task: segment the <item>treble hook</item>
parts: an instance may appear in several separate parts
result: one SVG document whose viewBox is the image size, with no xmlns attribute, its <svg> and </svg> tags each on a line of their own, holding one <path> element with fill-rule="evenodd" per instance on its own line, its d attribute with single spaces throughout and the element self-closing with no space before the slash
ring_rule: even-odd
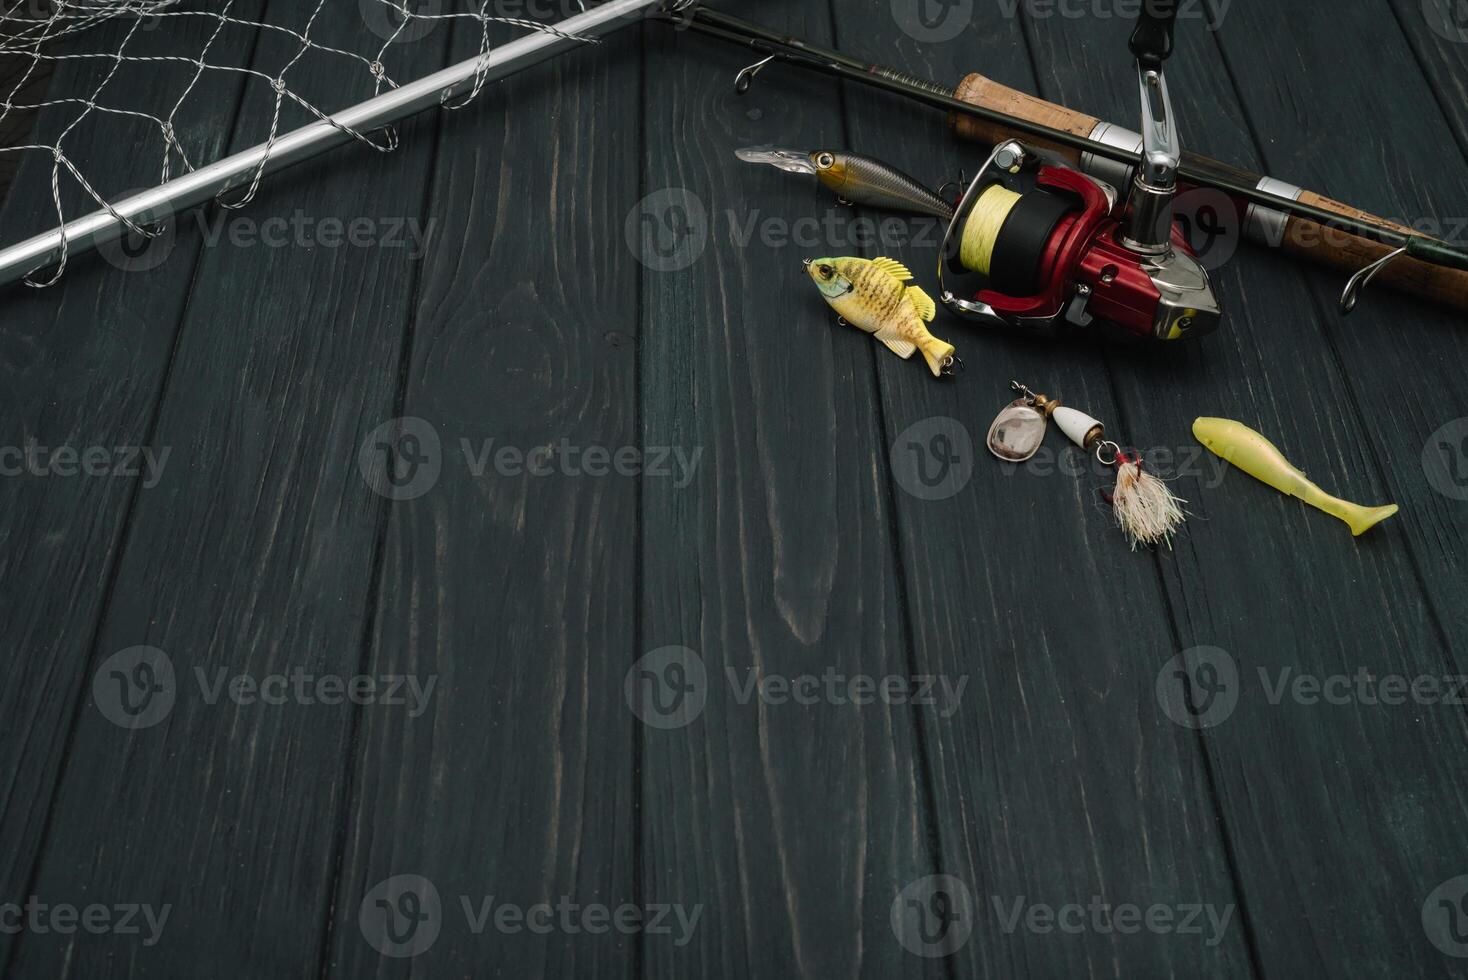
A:
<svg viewBox="0 0 1468 980">
<path fill-rule="evenodd" d="M 1339 307 L 1343 315 L 1349 314 L 1354 310 L 1361 292 L 1386 265 L 1409 250 L 1404 246 L 1389 253 L 1355 273 L 1348 282 L 1340 298 Z"/>
<path fill-rule="evenodd" d="M 748 91 L 757 74 L 767 65 L 779 56 L 772 54 L 757 63 L 747 66 L 738 73 L 735 80 L 735 89 L 737 94 L 742 95 Z"/>
</svg>

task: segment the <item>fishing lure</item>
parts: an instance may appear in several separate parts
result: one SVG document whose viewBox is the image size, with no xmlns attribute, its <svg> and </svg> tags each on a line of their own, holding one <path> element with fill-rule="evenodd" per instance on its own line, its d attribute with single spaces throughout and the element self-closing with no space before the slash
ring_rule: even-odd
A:
<svg viewBox="0 0 1468 980">
<path fill-rule="evenodd" d="M 908 359 L 919 349 L 934 376 L 951 375 L 957 362 L 953 345 L 934 337 L 925 325 L 936 317 L 936 304 L 919 286 L 906 284 L 914 277 L 901 263 L 889 258 L 866 259 L 853 257 L 806 259 L 803 266 L 828 303 L 840 316 L 841 320 L 870 333 L 901 358 Z"/>
<path fill-rule="evenodd" d="M 1289 462 L 1271 442 L 1258 432 L 1234 420 L 1201 416 L 1193 422 L 1192 433 L 1205 447 L 1236 467 L 1284 494 L 1294 497 L 1347 523 L 1356 537 L 1381 521 L 1397 513 L 1400 508 L 1395 504 L 1372 507 L 1355 504 L 1326 493 Z"/>
<path fill-rule="evenodd" d="M 1172 494 L 1165 482 L 1145 469 L 1139 452 L 1123 450 L 1117 443 L 1105 439 L 1105 425 L 1085 413 L 1062 405 L 1059 401 L 1012 380 L 1010 387 L 1022 396 L 1001 410 L 988 431 L 987 443 L 992 454 L 1007 462 L 1021 463 L 1033 457 L 1042 444 L 1049 421 L 1053 420 L 1071 441 L 1117 473 L 1115 489 L 1108 495 L 1117 524 L 1128 538 L 1134 551 L 1138 545 L 1167 544 L 1186 517 L 1181 505 L 1186 502 Z"/>
<path fill-rule="evenodd" d="M 953 205 L 909 175 L 883 162 L 857 154 L 823 150 L 810 152 L 770 147 L 750 147 L 737 150 L 735 155 L 745 162 L 771 165 L 785 172 L 813 175 L 843 203 L 866 205 L 883 209 L 921 214 L 949 221 L 954 213 Z"/>
</svg>

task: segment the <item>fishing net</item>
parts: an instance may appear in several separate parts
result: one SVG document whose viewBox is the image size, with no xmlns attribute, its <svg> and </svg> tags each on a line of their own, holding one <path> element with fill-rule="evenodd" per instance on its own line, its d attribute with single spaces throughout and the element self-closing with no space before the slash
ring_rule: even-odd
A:
<svg viewBox="0 0 1468 980">
<path fill-rule="evenodd" d="M 307 59 L 333 59 L 343 72 L 359 78 L 360 102 L 409 82 L 395 70 L 395 55 L 443 25 L 477 36 L 479 62 L 489 59 L 493 36 L 503 39 L 506 32 L 490 25 L 548 33 L 585 43 L 596 39 L 565 34 L 549 22 L 470 0 L 425 0 L 0 0 L 0 201 L 5 180 L 25 154 L 42 154 L 50 163 L 50 191 L 58 229 L 80 210 L 105 209 L 137 236 L 154 237 L 163 229 L 143 227 L 112 209 L 108 196 L 124 189 L 108 185 L 108 174 L 93 173 L 71 148 L 94 141 L 88 127 L 114 127 L 117 136 L 157 159 L 159 185 L 210 162 L 192 159 L 188 147 L 226 142 L 190 139 L 190 128 L 229 126 L 229 109 L 204 91 L 208 77 L 225 72 L 244 86 L 265 87 L 274 98 L 274 112 L 261 133 L 240 135 L 267 148 L 248 181 L 215 199 L 225 208 L 241 208 L 255 197 L 269 164 L 272 149 L 289 128 L 317 120 L 330 123 L 352 139 L 379 152 L 390 152 L 398 143 L 393 127 L 359 132 L 331 118 L 342 106 L 318 106 L 292 88 L 292 76 Z M 153 104 L 135 105 L 137 87 L 121 80 L 133 68 L 168 76 L 168 85 L 149 85 Z M 35 273 L 25 280 L 32 286 L 50 286 L 62 277 L 68 257 L 64 249 L 49 273 Z M 470 90 L 440 104 L 455 109 L 471 102 L 482 90 L 485 78 L 477 72 Z M 346 34 L 355 38 L 356 50 L 344 47 L 334 39 Z M 586 9 L 580 0 L 570 0 L 568 13 Z M 341 18 L 351 18 L 353 30 L 341 31 Z M 30 130 L 36 118 L 44 120 L 44 132 Z M 541 12 L 522 2 L 515 12 Z M 0 247 L 16 240 L 7 228 Z M 251 59 L 239 52 L 267 52 Z"/>
</svg>

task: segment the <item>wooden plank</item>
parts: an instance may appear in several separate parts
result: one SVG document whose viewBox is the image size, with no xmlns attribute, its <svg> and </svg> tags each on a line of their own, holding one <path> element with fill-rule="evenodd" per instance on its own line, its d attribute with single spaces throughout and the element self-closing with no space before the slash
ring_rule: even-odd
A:
<svg viewBox="0 0 1468 980">
<path fill-rule="evenodd" d="M 1115 393 L 1112 377 L 1125 369 L 1127 355 L 1092 342 L 1038 343 L 943 315 L 934 329 L 958 346 L 967 366 L 954 384 L 943 385 L 882 352 L 878 356 L 888 440 L 897 445 L 908 426 L 938 415 L 962 419 L 973 441 L 974 472 L 966 489 L 947 500 L 927 501 L 896 492 L 917 661 L 936 671 L 970 673 L 979 695 L 948 722 L 928 718 L 927 737 L 935 758 L 934 794 L 944 870 L 968 878 L 980 895 L 982 940 L 965 947 L 954 965 L 961 974 L 1240 976 L 1250 972 L 1248 942 L 1234 907 L 1241 905 L 1215 816 L 1207 768 L 1195 737 L 1163 717 L 1152 694 L 1158 666 L 1178 649 L 1158 573 L 1177 564 L 1176 553 L 1130 553 L 1097 493 L 1109 477 L 1052 431 L 1044 455 L 1018 469 L 997 463 L 982 446 L 989 421 L 1013 396 L 1007 382 L 1016 378 L 1106 420 L 1118 432 L 1149 439 L 1168 438 L 1168 430 L 1139 425 Z M 974 69 L 1028 92 L 1036 87 L 1022 25 L 994 5 L 975 4 L 971 20 L 860 31 L 861 4 L 837 0 L 838 41 L 844 50 L 953 85 Z M 989 148 L 949 141 L 941 117 L 853 87 L 846 94 L 854 150 L 885 158 L 934 184 L 980 166 Z M 1094 896 L 1111 905 L 1210 906 L 1226 924 L 1196 932 L 1144 928 L 1130 936 L 1090 924 L 1077 933 L 1005 926 L 1000 909 L 1090 904 Z M 931 289 L 937 242 L 915 231 L 912 243 L 895 251 Z M 1044 78 L 1067 68 L 1039 50 L 1034 59 Z"/>
<path fill-rule="evenodd" d="M 6 289 L 0 341 L 0 444 L 11 450 L 45 446 L 42 470 L 17 473 L 17 460 L 6 453 L 7 476 L 0 480 L 0 615 L 8 666 L 0 678 L 0 788 L 0 893 L 6 902 L 25 901 L 74 716 L 89 695 L 89 662 L 104 601 L 114 577 L 123 531 L 146 476 L 140 470 L 136 447 L 153 446 L 154 418 L 202 239 L 193 223 L 178 229 L 168 261 L 149 272 L 131 271 L 98 256 L 73 262 L 67 277 L 49 291 L 16 286 Z M 138 151 L 147 131 L 111 121 L 76 128 L 65 145 L 105 194 L 156 181 L 162 156 Z M 55 225 L 49 154 L 28 152 L 0 219 L 7 244 Z M 216 157 L 228 139 L 238 80 L 221 73 L 202 79 L 196 97 L 224 109 L 221 125 L 179 132 L 193 159 Z M 127 65 L 113 78 L 118 90 L 155 106 L 176 93 L 189 75 L 153 66 L 147 72 Z M 92 92 L 102 76 L 99 65 L 71 60 L 54 73 L 55 92 Z M 79 453 L 94 447 L 104 453 L 103 476 L 81 476 L 78 462 L 61 459 L 64 476 L 50 470 L 51 452 L 65 446 Z M 37 123 L 36 139 L 51 141 L 76 117 L 75 105 L 48 110 Z M 198 51 L 209 34 L 201 21 L 170 39 Z M 99 28 L 88 40 L 102 47 L 120 43 L 122 23 Z M 167 43 L 160 33 L 134 39 L 136 53 L 159 53 Z M 220 50 L 220 64 L 240 64 L 249 50 Z M 17 938 L 0 932 L 0 958 L 9 961 Z M 62 181 L 69 206 L 80 200 L 73 181 Z M 239 6 L 242 17 L 258 12 L 258 2 Z"/>
<path fill-rule="evenodd" d="M 414 320 L 404 413 L 432 425 L 442 444 L 442 470 L 431 492 L 394 503 L 387 530 L 369 664 L 378 672 L 406 670 L 439 678 L 431 710 L 416 720 L 395 712 L 364 717 L 352 808 L 333 916 L 331 973 L 349 977 L 377 973 L 388 962 L 364 940 L 358 912 L 380 898 L 380 883 L 408 873 L 431 881 L 442 905 L 437 936 L 412 964 L 428 975 L 625 976 L 632 972 L 639 940 L 587 909 L 640 903 L 636 882 L 635 734 L 621 694 L 622 677 L 635 656 L 637 478 L 588 453 L 598 446 L 611 456 L 636 445 L 637 273 L 623 240 L 623 220 L 637 199 L 639 42 L 635 28 L 494 87 L 478 106 L 448 116 L 433 180 L 439 246 L 428 257 Z M 499 916 L 506 906 L 529 914 L 541 902 L 553 909 L 551 929 Z M 556 448 L 555 460 L 535 459 L 536 447 Z M 457 38 L 465 57 L 476 38 Z"/>
<path fill-rule="evenodd" d="M 642 733 L 643 893 L 649 900 L 703 906 L 701 929 L 687 946 L 647 943 L 642 964 L 648 975 L 935 976 L 943 960 L 910 955 L 893 932 L 892 911 L 905 887 L 934 875 L 927 768 L 915 721 L 943 708 L 891 703 L 838 703 L 858 676 L 909 678 L 932 667 L 909 657 L 882 429 L 869 340 L 840 331 L 801 270 L 800 260 L 834 250 L 821 231 L 793 224 L 824 213 L 809 187 L 786 175 L 737 163 L 733 150 L 751 144 L 803 145 L 842 140 L 836 87 L 802 77 L 763 81 L 741 101 L 731 81 L 750 56 L 700 38 L 663 31 L 649 35 L 647 75 L 657 82 L 645 116 L 647 153 L 642 326 L 643 441 L 702 450 L 698 480 L 685 488 L 650 480 L 643 485 L 642 652 L 674 645 L 694 651 L 706 674 L 702 712 L 684 727 L 647 727 Z M 761 8 L 761 21 L 817 40 L 830 38 L 828 11 L 820 3 Z M 837 696 L 820 693 L 803 705 L 779 692 L 784 680 L 829 673 Z M 678 205 L 707 221 L 679 240 Z M 771 699 L 740 693 L 754 678 L 777 685 Z M 944 679 L 956 686 L 969 671 L 966 664 Z M 969 684 L 961 698 L 983 697 Z"/>
<path fill-rule="evenodd" d="M 1411 328 L 1402 324 L 1400 299 L 1379 292 L 1346 324 L 1333 313 L 1341 282 L 1245 247 L 1217 273 L 1229 316 L 1223 331 L 1188 351 L 1117 360 L 1113 367 L 1129 427 L 1178 450 L 1191 444 L 1188 427 L 1197 414 L 1237 418 L 1265 432 L 1321 483 L 1355 501 L 1400 500 L 1404 514 L 1354 542 L 1344 526 L 1237 474 L 1212 469 L 1211 459 L 1179 489 L 1196 515 L 1175 561 L 1162 565 L 1182 648 L 1205 645 L 1226 650 L 1236 668 L 1237 705 L 1205 737 L 1220 796 L 1220 815 L 1247 901 L 1246 917 L 1264 973 L 1297 974 L 1325 968 L 1334 975 L 1435 974 L 1446 966 L 1425 940 L 1420 921 L 1423 901 L 1461 852 L 1462 712 L 1446 706 L 1333 706 L 1269 694 L 1281 676 L 1338 677 L 1364 668 L 1378 676 L 1442 675 L 1446 660 L 1439 620 L 1463 582 L 1414 524 L 1449 510 L 1421 493 L 1421 444 L 1427 430 L 1411 418 L 1422 408 L 1396 396 L 1419 340 L 1446 357 L 1444 316 L 1413 308 Z M 1345 123 L 1355 98 L 1381 97 L 1383 75 L 1358 84 L 1321 68 L 1335 63 L 1355 24 L 1357 39 L 1391 38 L 1396 28 L 1384 7 L 1361 2 L 1321 11 L 1269 15 L 1234 4 L 1222 23 L 1223 58 L 1203 23 L 1183 21 L 1168 72 L 1183 136 L 1194 149 L 1372 207 L 1383 203 L 1364 177 L 1342 185 L 1340 175 L 1375 170 L 1341 159 L 1362 130 Z M 1056 67 L 1041 94 L 1126 125 L 1138 112 L 1124 44 L 1131 25 L 1115 20 L 1032 20 L 1038 61 Z M 1339 145 L 1323 150 L 1318 136 L 1339 125 Z M 1423 586 L 1423 562 L 1444 578 Z M 1246 100 L 1241 111 L 1229 71 Z M 1403 89 L 1420 81 L 1407 72 Z"/>
<path fill-rule="evenodd" d="M 405 711 L 385 702 L 359 708 L 309 678 L 350 678 L 362 671 L 373 561 L 384 503 L 359 476 L 357 454 L 373 425 L 392 414 L 414 279 L 412 255 L 388 236 L 399 219 L 421 220 L 437 116 L 404 125 L 400 153 L 387 157 L 354 145 L 271 180 L 251 207 L 232 215 L 222 237 L 204 252 L 175 349 L 152 445 L 173 455 L 157 488 L 140 491 L 90 661 L 99 685 L 73 678 L 65 693 L 88 699 L 75 724 L 33 891 L 49 903 L 141 904 L 159 916 L 170 906 L 160 937 L 29 932 L 12 964 L 16 975 L 319 975 L 357 711 Z M 158 648 L 172 660 L 174 704 L 155 726 L 132 732 L 117 726 L 107 712 L 113 655 L 139 643 Z M 293 90 L 328 106 L 352 103 L 374 88 L 369 70 L 315 53 L 300 60 L 288 78 Z M 312 32 L 318 42 L 372 51 L 376 36 L 357 17 L 321 17 Z M 233 146 L 260 140 L 274 109 L 273 92 L 259 84 L 245 99 Z M 440 65 L 447 44 L 442 36 L 400 48 L 393 68 L 416 74 Z M 125 285 L 126 309 L 151 311 L 181 284 L 139 277 Z M 294 53 L 286 37 L 262 36 L 255 66 L 272 73 Z M 241 674 L 262 687 L 237 699 L 219 685 Z M 369 227 L 334 247 L 329 220 Z M 290 228 L 262 226 L 251 247 L 253 223 L 285 218 Z M 127 348 L 133 331 L 117 328 L 113 343 Z M 299 125 L 306 112 L 287 111 L 284 125 Z M 63 308 L 80 325 L 92 311 Z"/>
</svg>

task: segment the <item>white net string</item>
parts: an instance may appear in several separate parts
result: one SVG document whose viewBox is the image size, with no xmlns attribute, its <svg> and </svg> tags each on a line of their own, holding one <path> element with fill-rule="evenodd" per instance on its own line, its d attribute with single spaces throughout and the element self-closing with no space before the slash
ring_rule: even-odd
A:
<svg viewBox="0 0 1468 980">
<path fill-rule="evenodd" d="M 239 16 L 240 0 L 0 0 L 0 58 L 20 59 L 18 78 L 0 88 L 0 125 L 14 114 L 48 113 L 54 139 L 0 147 L 0 154 L 44 153 L 51 157 L 51 194 L 58 228 L 68 221 L 62 190 L 63 174 L 70 176 L 89 199 L 139 236 L 152 238 L 164 229 L 143 227 L 116 211 L 66 146 L 78 129 L 121 117 L 143 122 L 155 133 L 160 154 L 159 184 L 196 169 L 179 134 L 185 118 L 207 128 L 227 125 L 214 106 L 200 105 L 196 93 L 207 72 L 233 73 L 249 84 L 270 86 L 275 104 L 263 143 L 266 149 L 243 191 L 232 200 L 215 199 L 222 208 L 241 208 L 255 198 L 282 130 L 283 109 L 289 103 L 379 152 L 390 152 L 398 145 L 394 128 L 367 134 L 339 124 L 330 115 L 344 106 L 319 107 L 290 87 L 288 75 L 306 57 L 335 58 L 371 82 L 365 97 L 380 94 L 413 79 L 395 79 L 388 68 L 391 49 L 439 22 L 472 21 L 478 25 L 478 69 L 470 88 L 459 100 L 440 102 L 446 108 L 460 108 L 475 100 L 485 85 L 484 67 L 491 53 L 490 24 L 503 24 L 591 44 L 597 39 L 571 35 L 540 21 L 492 13 L 490 0 L 467 0 L 476 10 L 411 10 L 409 0 L 346 0 L 351 10 L 342 10 L 344 0 L 295 0 L 294 12 L 307 11 L 301 26 L 292 26 Z M 118 71 L 128 64 L 179 69 L 187 76 L 176 99 L 154 112 L 121 103 L 127 93 L 111 90 Z M 343 15 L 380 17 L 379 44 L 364 51 L 344 50 L 312 37 L 321 17 Z M 224 63 L 216 56 L 224 44 L 250 40 L 255 32 L 266 32 L 284 41 L 291 53 L 273 70 Z M 77 92 L 51 92 L 38 100 L 19 97 L 34 78 L 78 60 L 95 64 L 96 72 Z M 134 53 L 142 32 L 166 32 L 200 18 L 205 22 L 204 39 L 195 52 Z M 63 236 L 61 253 L 49 278 L 26 277 L 27 285 L 44 288 L 61 280 L 69 254 Z M 99 26 L 119 21 L 111 43 L 87 45 Z M 442 1 L 418 6 L 443 7 Z"/>
</svg>

